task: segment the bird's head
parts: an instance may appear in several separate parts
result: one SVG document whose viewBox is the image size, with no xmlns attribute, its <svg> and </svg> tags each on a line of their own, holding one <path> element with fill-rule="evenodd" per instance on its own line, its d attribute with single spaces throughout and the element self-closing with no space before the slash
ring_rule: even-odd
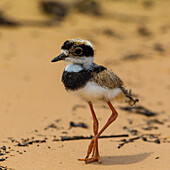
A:
<svg viewBox="0 0 170 170">
<path fill-rule="evenodd" d="M 90 42 L 86 40 L 78 39 L 70 39 L 65 41 L 61 48 L 61 54 L 54 58 L 51 62 L 56 62 L 62 60 L 68 61 L 74 64 L 80 64 L 86 67 L 92 63 L 93 63 L 93 59 L 94 51 L 92 46 Z"/>
</svg>

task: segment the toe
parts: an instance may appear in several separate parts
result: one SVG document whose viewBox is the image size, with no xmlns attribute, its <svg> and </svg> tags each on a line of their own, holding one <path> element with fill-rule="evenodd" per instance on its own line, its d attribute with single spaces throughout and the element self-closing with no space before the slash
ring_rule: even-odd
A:
<svg viewBox="0 0 170 170">
<path fill-rule="evenodd" d="M 86 161 L 86 157 L 85 159 L 78 159 L 78 161 Z"/>
<path fill-rule="evenodd" d="M 85 161 L 86 165 L 88 163 L 90 163 L 98 161 L 98 159 L 94 157 L 95 158 L 86 159 Z"/>
</svg>

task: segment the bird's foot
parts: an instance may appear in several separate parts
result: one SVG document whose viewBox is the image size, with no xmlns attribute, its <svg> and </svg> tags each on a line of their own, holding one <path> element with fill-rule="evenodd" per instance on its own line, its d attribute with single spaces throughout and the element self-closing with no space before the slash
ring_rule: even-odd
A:
<svg viewBox="0 0 170 170">
<path fill-rule="evenodd" d="M 87 163 L 96 162 L 101 163 L 100 157 L 98 149 L 98 138 L 94 137 L 93 137 L 90 143 L 88 148 L 87 155 L 85 158 L 86 159 L 77 159 L 80 161 L 85 161 L 86 165 Z M 92 156 L 90 159 L 89 157 L 92 152 Z"/>
<path fill-rule="evenodd" d="M 98 156 L 94 156 L 90 158 L 81 159 L 77 159 L 80 161 L 85 161 L 86 165 L 88 163 L 96 162 L 101 163 L 101 160 L 99 154 Z"/>
</svg>

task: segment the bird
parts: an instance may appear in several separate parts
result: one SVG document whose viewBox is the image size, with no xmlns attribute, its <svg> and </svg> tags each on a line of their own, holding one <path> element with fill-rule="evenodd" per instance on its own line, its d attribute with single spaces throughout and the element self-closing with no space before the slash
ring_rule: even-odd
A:
<svg viewBox="0 0 170 170">
<path fill-rule="evenodd" d="M 88 40 L 78 39 L 67 39 L 61 47 L 61 54 L 51 60 L 51 62 L 57 62 L 62 60 L 66 61 L 67 65 L 64 70 L 62 76 L 61 80 L 65 87 L 66 91 L 70 92 L 70 93 L 79 97 L 83 100 L 88 103 L 92 115 L 93 121 L 93 128 L 94 136 L 91 140 L 90 144 L 89 144 L 86 156 L 84 159 L 77 159 L 80 161 L 85 161 L 85 163 L 97 162 L 101 164 L 101 158 L 99 153 L 98 144 L 98 138 L 111 123 L 115 121 L 118 115 L 117 111 L 116 111 L 111 102 L 119 99 L 123 99 L 131 105 L 136 105 L 134 104 L 140 100 L 133 98 L 131 90 L 127 89 L 122 80 L 111 70 L 101 65 L 99 65 L 93 62 L 94 56 L 94 49 L 92 45 Z M 111 111 L 111 115 L 106 123 L 99 132 L 99 123 L 94 110 L 93 104 L 98 101 L 107 103 Z"/>
</svg>

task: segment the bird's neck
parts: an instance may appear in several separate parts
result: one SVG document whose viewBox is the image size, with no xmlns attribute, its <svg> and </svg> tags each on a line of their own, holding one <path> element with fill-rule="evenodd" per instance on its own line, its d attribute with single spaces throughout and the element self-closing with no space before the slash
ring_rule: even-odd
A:
<svg viewBox="0 0 170 170">
<path fill-rule="evenodd" d="M 93 69 L 93 66 L 94 68 L 96 64 L 92 62 L 93 63 L 82 65 L 84 64 L 76 63 L 72 63 L 67 65 L 65 69 L 65 71 L 70 72 L 79 72 L 83 70 L 89 70 Z"/>
<path fill-rule="evenodd" d="M 81 64 L 83 68 L 87 69 L 91 67 L 93 64 L 93 57 L 88 57 L 87 60 L 86 60 L 81 63 L 79 64 Z M 75 62 L 75 64 L 76 64 L 76 63 Z"/>
<path fill-rule="evenodd" d="M 67 67 L 70 65 L 71 66 L 75 66 L 77 69 L 77 67 L 81 67 L 83 69 L 89 69 L 93 64 L 93 57 L 81 57 L 79 58 L 73 58 L 69 59 L 69 61 L 71 64 L 70 63 Z"/>
</svg>

